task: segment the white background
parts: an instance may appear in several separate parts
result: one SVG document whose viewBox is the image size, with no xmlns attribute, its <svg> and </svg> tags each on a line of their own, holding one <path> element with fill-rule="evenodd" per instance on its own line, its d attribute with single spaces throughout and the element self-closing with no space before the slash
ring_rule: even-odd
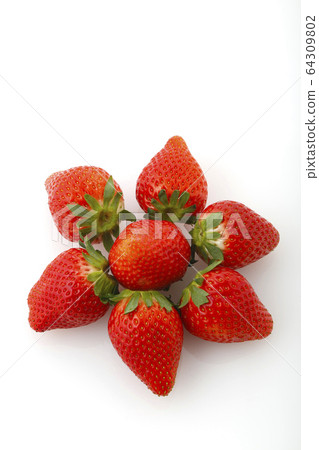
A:
<svg viewBox="0 0 319 450">
<path fill-rule="evenodd" d="M 319 251 L 319 237 L 316 231 L 319 220 L 319 186 L 318 179 L 314 180 L 308 179 L 306 175 L 308 149 L 307 138 L 307 128 L 305 124 L 309 118 L 307 113 L 308 93 L 311 78 L 318 97 L 318 67 L 314 76 L 307 75 L 306 54 L 306 17 L 315 15 L 318 25 L 319 9 L 319 3 L 315 0 L 303 0 L 301 10 L 301 86 L 301 142 L 302 206 L 301 210 L 302 216 L 301 240 L 302 248 L 301 270 L 302 292 L 302 313 L 301 317 L 302 343 L 302 444 L 305 449 L 311 448 L 319 442 L 317 430 L 318 426 L 315 409 L 319 401 L 318 366 L 317 348 L 318 344 L 317 333 L 317 320 L 319 313 L 318 293 L 319 289 L 318 266 L 317 256 Z M 316 56 L 318 65 L 318 31 L 317 33 Z M 316 117 L 318 122 L 318 98 Z M 316 165 L 318 171 L 318 157 Z"/>
<path fill-rule="evenodd" d="M 2 297 L 0 305 L 1 379 L 1 447 L 9 450 L 22 447 L 27 449 L 110 448 L 168 449 L 183 445 L 189 448 L 218 447 L 224 450 L 296 450 L 300 448 L 299 424 L 300 346 L 300 275 L 299 76 L 299 0 L 240 1 L 116 1 L 45 1 L 2 1 L 0 17 L 0 125 L 2 216 Z M 206 342 L 185 333 L 185 343 L 175 387 L 167 398 L 157 398 L 122 364 L 106 335 L 108 315 L 95 324 L 82 328 L 37 334 L 28 327 L 27 294 L 48 263 L 70 244 L 57 240 L 48 209 L 44 181 L 51 172 L 85 164 L 99 165 L 111 173 L 123 188 L 128 209 L 140 212 L 135 197 L 135 181 L 146 163 L 175 134 L 182 135 L 206 174 L 209 186 L 209 203 L 226 199 L 241 201 L 271 221 L 281 233 L 280 246 L 264 259 L 241 270 L 274 317 L 274 331 L 267 341 L 225 345 Z M 172 291 L 176 301 L 184 283 L 177 283 Z"/>
</svg>

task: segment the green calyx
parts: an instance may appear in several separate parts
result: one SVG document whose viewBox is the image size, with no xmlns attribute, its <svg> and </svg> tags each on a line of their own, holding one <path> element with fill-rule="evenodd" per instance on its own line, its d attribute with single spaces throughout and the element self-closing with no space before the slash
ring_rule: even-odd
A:
<svg viewBox="0 0 319 450">
<path fill-rule="evenodd" d="M 168 200 L 167 194 L 165 189 L 162 189 L 158 195 L 158 200 L 153 198 L 151 201 L 153 208 L 148 208 L 148 215 L 150 219 L 156 219 L 159 214 L 162 220 L 173 222 L 177 222 L 182 219 L 183 216 L 188 213 L 193 213 L 196 209 L 196 204 L 185 208 L 185 206 L 188 201 L 190 197 L 189 193 L 185 191 L 180 194 L 180 190 L 175 190 L 172 194 Z"/>
<path fill-rule="evenodd" d="M 204 218 L 197 220 L 193 229 L 190 233 L 192 237 L 192 245 L 195 249 L 198 254 L 209 264 L 214 261 L 223 260 L 223 253 L 217 244 L 221 241 L 222 237 L 221 233 L 217 230 L 219 226 L 223 220 L 223 213 L 218 212 L 209 214 Z"/>
<path fill-rule="evenodd" d="M 221 260 L 216 260 L 212 264 L 208 266 L 203 270 L 198 272 L 196 276 L 192 282 L 183 290 L 182 295 L 181 302 L 179 308 L 183 307 L 192 299 L 193 303 L 198 307 L 210 301 L 207 299 L 208 293 L 199 287 L 201 286 L 204 280 L 203 275 L 211 271 L 223 261 Z"/>
<path fill-rule="evenodd" d="M 107 251 L 109 251 L 114 242 L 113 237 L 117 238 L 119 234 L 119 214 L 122 212 L 132 216 L 131 219 L 127 218 L 127 220 L 135 220 L 135 217 L 130 213 L 124 209 L 123 192 L 117 192 L 114 186 L 114 182 L 112 176 L 110 176 L 105 186 L 102 204 L 88 193 L 84 197 L 90 209 L 89 209 L 77 204 L 69 204 L 68 207 L 74 216 L 78 217 L 77 227 L 79 228 L 79 234 L 82 241 L 84 241 L 85 237 L 91 235 L 89 240 L 93 240 L 96 238 L 102 237 L 104 245 Z"/>
<path fill-rule="evenodd" d="M 107 299 L 109 295 L 113 295 L 117 294 L 118 290 L 118 284 L 114 277 L 108 274 L 109 265 L 107 260 L 99 250 L 95 250 L 92 245 L 86 237 L 84 247 L 88 253 L 83 252 L 83 256 L 86 261 L 97 270 L 88 274 L 87 279 L 90 282 L 94 283 L 94 291 L 95 295 L 99 297 L 102 302 L 105 303 L 105 299 Z"/>
<path fill-rule="evenodd" d="M 169 313 L 172 309 L 173 305 L 169 299 L 157 291 L 134 291 L 126 289 L 116 295 L 108 295 L 108 302 L 114 305 L 125 299 L 129 299 L 129 300 L 125 308 L 124 314 L 128 314 L 136 309 L 140 301 L 143 301 L 148 308 L 152 306 L 154 302 L 157 302 L 161 308 L 165 308 Z"/>
</svg>

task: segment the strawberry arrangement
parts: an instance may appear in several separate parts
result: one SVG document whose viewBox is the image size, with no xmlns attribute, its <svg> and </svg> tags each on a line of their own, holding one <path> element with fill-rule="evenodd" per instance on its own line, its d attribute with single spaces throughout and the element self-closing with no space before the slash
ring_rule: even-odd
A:
<svg viewBox="0 0 319 450">
<path fill-rule="evenodd" d="M 146 216 L 137 221 L 135 215 L 125 209 L 123 193 L 117 182 L 104 169 L 88 166 L 78 167 L 52 174 L 45 182 L 51 215 L 60 233 L 68 240 L 79 243 L 79 248 L 72 248 L 62 253 L 50 263 L 30 292 L 28 298 L 30 326 L 36 331 L 43 332 L 58 328 L 69 328 L 87 325 L 98 320 L 112 307 L 108 325 L 108 335 L 115 349 L 124 362 L 152 392 L 160 396 L 168 395 L 174 385 L 183 343 L 183 326 L 193 335 L 208 341 L 230 343 L 264 339 L 272 332 L 273 324 L 272 317 L 247 280 L 236 270 L 260 259 L 273 250 L 279 243 L 279 234 L 273 225 L 243 204 L 233 201 L 222 201 L 206 206 L 208 191 L 204 173 L 181 137 L 175 136 L 169 140 L 142 171 L 137 181 L 136 198 Z M 171 299 L 167 292 L 171 284 L 182 279 L 189 266 L 193 266 L 197 254 L 207 265 L 181 293 L 181 299 Z M 188 240 L 182 232 L 181 223 L 190 231 Z M 120 225 L 123 220 L 131 222 L 120 233 Z"/>
</svg>

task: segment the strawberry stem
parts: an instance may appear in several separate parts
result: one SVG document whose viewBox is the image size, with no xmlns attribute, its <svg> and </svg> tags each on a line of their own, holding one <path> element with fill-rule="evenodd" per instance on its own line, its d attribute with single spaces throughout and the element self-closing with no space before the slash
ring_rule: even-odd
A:
<svg viewBox="0 0 319 450">
<path fill-rule="evenodd" d="M 80 238 L 83 242 L 86 236 L 90 235 L 90 240 L 92 240 L 106 236 L 111 237 L 116 235 L 119 225 L 119 215 L 124 207 L 123 194 L 115 189 L 112 176 L 110 176 L 104 188 L 103 201 L 102 203 L 87 193 L 84 197 L 90 209 L 89 209 L 77 204 L 69 204 L 68 207 L 74 216 L 82 219 L 77 222 Z M 126 219 L 130 221 L 135 219 Z"/>
<path fill-rule="evenodd" d="M 196 209 L 196 205 L 188 206 L 190 207 L 185 208 L 185 206 L 188 201 L 190 197 L 189 193 L 185 191 L 180 194 L 180 190 L 174 190 L 169 199 L 168 200 L 167 194 L 165 189 L 162 189 L 158 194 L 158 200 L 153 198 L 151 201 L 153 208 L 148 208 L 148 215 L 150 219 L 158 219 L 157 215 L 160 214 L 161 216 L 161 220 L 164 220 L 172 222 L 176 222 L 180 221 L 185 214 L 189 213 L 193 213 Z"/>
<path fill-rule="evenodd" d="M 87 252 L 83 252 L 83 256 L 86 261 L 97 270 L 89 273 L 87 277 L 87 281 L 94 283 L 94 292 L 100 299 L 104 303 L 105 303 L 104 299 L 108 297 L 110 294 L 114 295 L 118 293 L 118 284 L 114 277 L 108 274 L 109 265 L 107 260 L 99 250 L 94 249 L 88 238 L 86 238 L 83 246 L 86 251 Z"/>
<path fill-rule="evenodd" d="M 134 291 L 126 289 L 115 295 L 108 295 L 108 302 L 114 305 L 124 300 L 128 300 L 128 304 L 127 302 L 124 313 L 127 314 L 135 310 L 141 300 L 148 308 L 152 306 L 154 302 L 157 302 L 161 308 L 165 308 L 169 312 L 172 310 L 173 306 L 172 302 L 160 292 L 152 290 L 148 291 Z"/>
<path fill-rule="evenodd" d="M 192 244 L 195 248 L 197 254 L 199 255 L 209 264 L 215 261 L 223 260 L 223 253 L 220 247 L 223 242 L 220 227 L 223 220 L 223 214 L 219 212 L 209 214 L 204 217 L 197 220 L 194 227 L 190 232 L 192 239 Z"/>
<path fill-rule="evenodd" d="M 182 295 L 181 301 L 179 307 L 180 308 L 184 307 L 188 303 L 191 298 L 193 303 L 198 307 L 208 302 L 207 298 L 208 294 L 207 292 L 200 288 L 204 280 L 203 275 L 211 271 L 221 263 L 222 259 L 215 261 L 204 269 L 198 272 L 193 281 L 183 290 Z"/>
</svg>

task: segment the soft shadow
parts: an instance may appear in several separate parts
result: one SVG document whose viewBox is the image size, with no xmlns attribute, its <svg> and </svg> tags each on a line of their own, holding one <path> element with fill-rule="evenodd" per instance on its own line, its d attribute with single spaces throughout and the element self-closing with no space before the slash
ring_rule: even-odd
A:
<svg viewBox="0 0 319 450">
<path fill-rule="evenodd" d="M 35 335 L 39 340 L 39 344 L 45 347 L 54 347 L 61 346 L 59 347 L 95 348 L 103 342 L 109 341 L 107 325 L 111 309 L 110 307 L 105 315 L 95 323 L 81 327 L 65 329 L 56 329 L 47 331 L 40 336 L 40 332 Z"/>
<path fill-rule="evenodd" d="M 192 335 L 184 327 L 184 351 L 188 352 L 200 362 L 207 365 L 217 365 L 231 363 L 235 360 L 238 360 L 242 358 L 246 358 L 248 354 L 251 355 L 260 351 L 261 341 L 249 341 L 241 343 L 219 343 L 207 341 Z"/>
</svg>

